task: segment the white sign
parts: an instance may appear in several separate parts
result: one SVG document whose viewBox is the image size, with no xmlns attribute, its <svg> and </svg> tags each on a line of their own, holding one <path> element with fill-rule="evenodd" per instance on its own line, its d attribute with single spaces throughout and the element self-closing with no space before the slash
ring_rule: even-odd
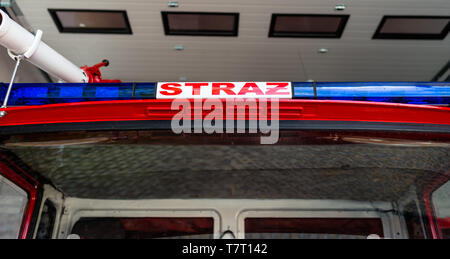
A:
<svg viewBox="0 0 450 259">
<path fill-rule="evenodd" d="M 244 98 L 292 98 L 292 91 L 291 82 L 157 82 L 156 97 L 158 99 L 209 99 Z"/>
</svg>

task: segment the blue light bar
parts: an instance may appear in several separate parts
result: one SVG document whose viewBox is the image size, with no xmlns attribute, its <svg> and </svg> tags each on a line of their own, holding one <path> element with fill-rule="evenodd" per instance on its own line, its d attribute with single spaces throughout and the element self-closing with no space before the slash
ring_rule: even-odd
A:
<svg viewBox="0 0 450 259">
<path fill-rule="evenodd" d="M 144 99 L 151 99 L 155 98 L 155 91 L 156 83 L 72 83 L 17 83 L 13 85 L 10 97 L 8 101 L 8 106 L 42 105 L 45 104 L 66 103 L 90 101 L 121 100 Z M 0 82 L 0 97 L 2 102 L 5 97 L 8 85 Z"/>
<path fill-rule="evenodd" d="M 371 101 L 376 102 L 406 103 L 411 104 L 444 105 L 450 105 L 450 82 L 318 82 L 314 83 L 306 82 L 293 82 L 294 98 L 299 99 L 337 100 Z"/>
<path fill-rule="evenodd" d="M 419 104 L 438 105 L 450 105 L 450 82 L 318 82 L 314 83 L 308 82 L 293 82 L 293 98 L 298 99 L 345 100 Z M 155 99 L 155 93 L 156 83 L 94 83 L 90 84 L 82 83 L 15 83 L 13 87 L 7 106 L 43 105 L 43 104 L 66 103 L 89 101 L 118 100 L 147 99 Z M 4 83 L 0 83 L 0 100 L 2 101 L 5 96 L 8 85 Z"/>
</svg>

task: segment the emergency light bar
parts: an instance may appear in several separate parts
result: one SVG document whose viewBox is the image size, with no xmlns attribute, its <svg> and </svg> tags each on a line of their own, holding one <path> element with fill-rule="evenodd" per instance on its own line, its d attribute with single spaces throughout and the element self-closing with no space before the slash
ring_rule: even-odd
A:
<svg viewBox="0 0 450 259">
<path fill-rule="evenodd" d="M 344 82 L 291 82 L 292 90 L 292 99 L 342 100 L 367 101 L 380 102 L 437 105 L 450 105 L 450 82 L 352 82 L 348 83 Z M 9 101 L 10 106 L 42 105 L 46 104 L 79 102 L 90 101 L 148 99 L 157 99 L 157 83 L 69 83 L 16 83 L 12 89 Z M 0 82 L 0 101 L 4 98 L 8 85 Z M 253 96 L 243 96 L 250 99 Z M 206 96 L 203 98 L 212 98 Z"/>
</svg>

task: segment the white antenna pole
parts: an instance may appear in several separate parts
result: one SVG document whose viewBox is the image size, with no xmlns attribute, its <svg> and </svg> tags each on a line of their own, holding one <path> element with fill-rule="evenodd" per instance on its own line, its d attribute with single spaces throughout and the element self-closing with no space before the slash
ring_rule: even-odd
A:
<svg viewBox="0 0 450 259">
<path fill-rule="evenodd" d="M 30 62 L 50 74 L 66 82 L 79 83 L 88 82 L 89 80 L 85 72 L 43 42 L 39 40 L 37 45 L 33 45 L 36 41 L 34 35 L 15 22 L 4 12 L 0 9 L 0 44 L 6 48 L 16 56 L 23 56 Z M 27 58 L 25 54 L 32 54 Z"/>
</svg>

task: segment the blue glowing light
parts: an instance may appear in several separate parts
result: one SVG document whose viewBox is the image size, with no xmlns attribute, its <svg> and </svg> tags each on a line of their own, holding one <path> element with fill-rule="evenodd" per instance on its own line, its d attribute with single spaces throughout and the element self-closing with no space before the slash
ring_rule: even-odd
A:
<svg viewBox="0 0 450 259">
<path fill-rule="evenodd" d="M 445 105 L 450 105 L 450 82 L 318 82 L 314 83 L 310 82 L 293 82 L 293 99 L 344 100 L 420 104 Z M 155 99 L 155 93 L 156 83 L 95 83 L 91 84 L 81 83 L 17 83 L 13 85 L 8 106 L 38 105 L 60 103 L 67 103 L 87 101 L 120 100 L 145 99 Z M 0 100 L 3 101 L 8 85 L 5 83 L 0 83 Z"/>
</svg>

